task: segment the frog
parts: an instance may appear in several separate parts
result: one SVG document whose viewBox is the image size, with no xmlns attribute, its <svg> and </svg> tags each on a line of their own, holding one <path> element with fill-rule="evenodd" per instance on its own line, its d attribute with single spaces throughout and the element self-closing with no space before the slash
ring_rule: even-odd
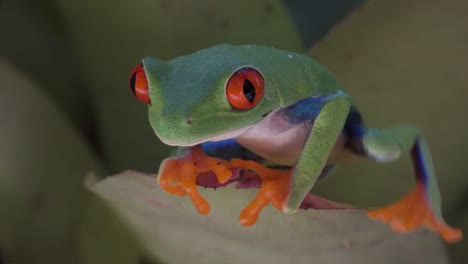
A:
<svg viewBox="0 0 468 264">
<path fill-rule="evenodd" d="M 395 232 L 408 233 L 422 226 L 426 226 L 447 242 L 456 242 L 462 239 L 462 231 L 447 224 L 442 216 L 441 197 L 429 145 L 420 129 L 410 123 L 381 128 L 368 127 L 357 107 L 330 70 L 306 55 L 261 45 L 241 45 L 219 44 L 167 61 L 152 57 L 145 57 L 132 70 L 129 77 L 130 90 L 137 99 L 147 105 L 149 122 L 155 134 L 163 143 L 178 148 L 173 154 L 162 161 L 157 178 L 160 187 L 169 194 L 189 197 L 199 214 L 210 214 L 210 204 L 198 192 L 197 185 L 215 187 L 224 186 L 237 180 L 247 186 L 260 188 L 255 197 L 240 213 L 239 220 L 241 225 L 250 226 L 256 223 L 263 208 L 269 204 L 286 214 L 296 213 L 300 208 L 330 209 L 349 208 L 342 204 L 311 194 L 314 185 L 338 165 L 339 158 L 344 152 L 381 163 L 389 163 L 407 154 L 411 156 L 414 173 L 415 186 L 397 201 L 379 208 L 366 208 L 368 217 L 389 224 Z"/>
</svg>

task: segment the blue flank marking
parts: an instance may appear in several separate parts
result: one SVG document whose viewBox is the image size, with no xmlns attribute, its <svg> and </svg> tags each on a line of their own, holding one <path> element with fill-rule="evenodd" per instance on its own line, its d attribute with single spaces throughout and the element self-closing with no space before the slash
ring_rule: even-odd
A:
<svg viewBox="0 0 468 264">
<path fill-rule="evenodd" d="M 364 136 L 366 131 L 366 126 L 365 128 L 364 122 L 361 115 L 355 106 L 352 106 L 348 115 L 346 122 L 344 126 L 344 131 L 348 137 L 352 140 L 357 140 L 361 141 Z"/>
<path fill-rule="evenodd" d="M 320 96 L 322 97 L 309 98 L 303 99 L 292 105 L 282 109 L 278 111 L 289 123 L 294 124 L 299 124 L 309 120 L 313 120 L 317 117 L 326 101 L 323 99 L 327 96 Z"/>
<path fill-rule="evenodd" d="M 256 160 L 259 156 L 255 154 L 243 147 L 234 139 L 228 139 L 223 141 L 211 142 L 206 142 L 201 145 L 202 149 L 208 156 L 215 157 L 227 160 L 234 158 L 240 158 L 250 160 Z"/>
<path fill-rule="evenodd" d="M 315 97 L 306 98 L 299 101 L 291 105 L 280 110 L 278 113 L 282 115 L 289 123 L 294 124 L 299 124 L 309 120 L 314 120 L 318 115 L 325 104 L 332 99 L 338 96 L 342 96 L 344 93 L 340 90 L 335 93 L 331 95 L 327 95 Z"/>
<path fill-rule="evenodd" d="M 414 168 L 417 180 L 417 181 L 422 182 L 426 187 L 429 179 L 426 165 L 424 160 L 424 156 L 422 152 L 421 145 L 419 141 L 419 139 L 417 139 L 411 151 L 411 156 L 414 164 Z"/>
</svg>

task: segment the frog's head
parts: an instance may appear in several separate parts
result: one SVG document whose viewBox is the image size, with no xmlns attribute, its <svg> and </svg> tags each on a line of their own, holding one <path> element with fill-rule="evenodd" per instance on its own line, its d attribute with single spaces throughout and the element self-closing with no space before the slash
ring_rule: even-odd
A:
<svg viewBox="0 0 468 264">
<path fill-rule="evenodd" d="M 148 105 L 150 123 L 158 137 L 166 144 L 180 146 L 190 146 L 209 141 L 215 141 L 235 137 L 262 120 L 264 116 L 278 106 L 278 99 L 274 82 L 269 76 L 268 70 L 269 65 L 266 60 L 259 61 L 255 46 L 241 46 L 219 45 L 185 56 L 179 57 L 167 62 L 152 58 L 145 58 L 132 72 L 130 76 L 130 86 L 136 98 Z"/>
</svg>

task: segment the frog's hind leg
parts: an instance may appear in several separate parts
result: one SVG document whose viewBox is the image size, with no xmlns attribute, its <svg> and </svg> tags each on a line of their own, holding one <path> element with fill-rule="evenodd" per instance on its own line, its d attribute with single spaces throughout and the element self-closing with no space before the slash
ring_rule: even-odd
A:
<svg viewBox="0 0 468 264">
<path fill-rule="evenodd" d="M 418 129 L 409 125 L 401 125 L 383 129 L 365 128 L 359 115 L 355 112 L 354 122 L 350 122 L 344 127 L 349 137 L 349 144 L 352 150 L 359 154 L 363 155 L 378 162 L 390 162 L 395 160 L 405 153 L 410 153 L 416 178 L 416 186 L 406 195 L 397 202 L 386 207 L 375 209 L 368 212 L 369 217 L 385 222 L 389 223 L 393 230 L 400 232 L 408 232 L 424 224 L 435 232 L 440 234 L 443 239 L 449 242 L 454 242 L 460 240 L 462 236 L 462 232 L 447 225 L 442 218 L 440 194 L 436 179 L 435 172 L 429 148 L 424 138 Z"/>
</svg>

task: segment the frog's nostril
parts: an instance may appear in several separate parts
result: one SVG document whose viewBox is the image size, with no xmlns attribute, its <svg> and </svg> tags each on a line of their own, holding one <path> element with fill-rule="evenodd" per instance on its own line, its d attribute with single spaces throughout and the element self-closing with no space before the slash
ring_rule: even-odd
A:
<svg viewBox="0 0 468 264">
<path fill-rule="evenodd" d="M 192 117 L 188 117 L 186 120 L 186 123 L 189 125 L 191 125 L 193 121 Z"/>
</svg>

